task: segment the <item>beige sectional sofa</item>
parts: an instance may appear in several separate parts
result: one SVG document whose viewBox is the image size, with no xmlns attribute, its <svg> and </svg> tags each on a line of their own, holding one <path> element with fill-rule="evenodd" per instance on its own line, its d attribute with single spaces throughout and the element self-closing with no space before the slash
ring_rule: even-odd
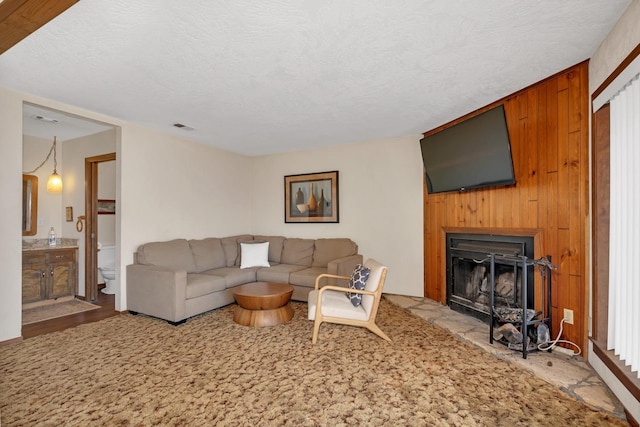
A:
<svg viewBox="0 0 640 427">
<path fill-rule="evenodd" d="M 234 302 L 233 288 L 238 285 L 259 281 L 289 283 L 295 288 L 291 299 L 306 301 L 318 275 L 324 273 L 349 276 L 357 264 L 363 261 L 355 242 L 347 238 L 305 239 L 276 236 L 248 235 L 188 240 L 184 239 L 148 243 L 140 246 L 134 256 L 134 264 L 127 265 L 127 305 L 130 313 L 140 313 L 164 319 L 173 324 L 178 324 L 193 316 Z M 247 252 L 247 243 L 268 243 L 268 267 L 257 267 L 241 268 L 243 246 Z"/>
</svg>

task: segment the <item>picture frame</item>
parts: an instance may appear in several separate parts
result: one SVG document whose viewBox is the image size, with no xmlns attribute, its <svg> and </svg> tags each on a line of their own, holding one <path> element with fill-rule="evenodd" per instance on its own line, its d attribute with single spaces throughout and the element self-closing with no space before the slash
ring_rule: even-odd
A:
<svg viewBox="0 0 640 427">
<path fill-rule="evenodd" d="M 115 200 L 109 199 L 98 199 L 97 202 L 97 213 L 100 214 L 115 214 L 116 207 L 115 204 Z"/>
<path fill-rule="evenodd" d="M 338 171 L 330 171 L 284 176 L 285 196 L 285 223 L 339 223 L 339 192 Z"/>
</svg>

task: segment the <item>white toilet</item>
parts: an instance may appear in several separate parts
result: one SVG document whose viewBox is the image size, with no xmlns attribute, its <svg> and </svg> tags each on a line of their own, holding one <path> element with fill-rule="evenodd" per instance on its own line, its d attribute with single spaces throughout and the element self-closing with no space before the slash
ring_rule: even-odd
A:
<svg viewBox="0 0 640 427">
<path fill-rule="evenodd" d="M 116 294 L 115 285 L 115 246 L 106 246 L 98 245 L 99 249 L 98 256 L 98 269 L 104 279 L 105 287 L 101 290 L 105 294 Z"/>
</svg>

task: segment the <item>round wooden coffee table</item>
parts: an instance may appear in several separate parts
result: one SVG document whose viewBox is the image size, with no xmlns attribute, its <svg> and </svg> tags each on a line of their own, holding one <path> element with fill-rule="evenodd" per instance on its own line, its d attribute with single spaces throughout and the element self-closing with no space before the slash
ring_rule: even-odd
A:
<svg viewBox="0 0 640 427">
<path fill-rule="evenodd" d="M 233 320 L 240 325 L 257 327 L 272 326 L 288 322 L 293 316 L 293 310 L 289 303 L 294 288 L 290 285 L 282 283 L 262 282 L 256 282 L 235 287 L 233 291 L 234 297 L 238 305 L 235 309 Z"/>
</svg>

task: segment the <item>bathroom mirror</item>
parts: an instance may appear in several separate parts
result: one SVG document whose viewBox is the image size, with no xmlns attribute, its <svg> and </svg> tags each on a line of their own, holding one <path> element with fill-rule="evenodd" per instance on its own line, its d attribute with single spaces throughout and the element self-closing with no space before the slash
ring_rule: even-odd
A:
<svg viewBox="0 0 640 427">
<path fill-rule="evenodd" d="M 31 175 L 23 175 L 22 206 L 22 236 L 33 236 L 37 234 L 37 222 L 38 180 L 37 176 Z"/>
</svg>

